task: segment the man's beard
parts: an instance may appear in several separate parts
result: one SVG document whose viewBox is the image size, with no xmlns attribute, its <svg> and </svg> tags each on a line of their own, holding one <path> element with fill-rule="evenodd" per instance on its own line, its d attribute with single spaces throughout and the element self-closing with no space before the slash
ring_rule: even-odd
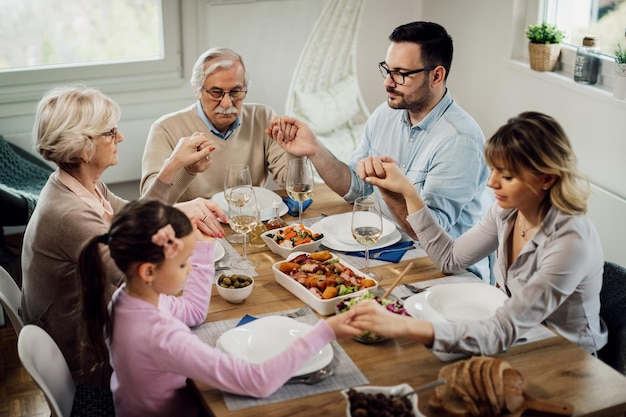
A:
<svg viewBox="0 0 626 417">
<path fill-rule="evenodd" d="M 405 94 L 401 93 L 395 89 L 390 87 L 385 88 L 387 92 L 395 94 L 397 97 L 395 101 L 388 99 L 387 102 L 390 108 L 395 109 L 407 109 L 413 112 L 419 112 L 429 107 L 433 99 L 433 95 L 432 92 L 428 86 L 428 78 L 426 78 L 423 83 L 419 86 L 418 90 L 411 94 L 407 100 Z"/>
</svg>

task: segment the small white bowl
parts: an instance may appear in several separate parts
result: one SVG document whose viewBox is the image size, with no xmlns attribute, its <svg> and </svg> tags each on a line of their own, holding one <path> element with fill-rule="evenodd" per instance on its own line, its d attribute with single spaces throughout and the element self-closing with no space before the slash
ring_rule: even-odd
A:
<svg viewBox="0 0 626 417">
<path fill-rule="evenodd" d="M 266 244 L 270 250 L 286 259 L 290 255 L 295 252 L 308 252 L 306 253 L 316 252 L 319 248 L 323 240 L 323 237 L 315 241 L 299 245 L 291 248 L 286 246 L 280 245 L 271 237 L 270 237 L 282 232 L 289 227 L 293 227 L 296 225 L 290 225 L 282 228 L 270 230 L 262 234 L 261 238 Z"/>
<path fill-rule="evenodd" d="M 237 304 L 243 302 L 252 292 L 254 284 L 254 279 L 250 276 L 239 274 L 223 274 L 216 278 L 215 284 L 218 292 L 220 296 L 230 303 Z M 227 277 L 232 279 L 234 277 L 244 277 L 250 280 L 250 284 L 243 287 L 235 288 L 227 288 L 221 285 L 220 284 L 223 277 Z"/>
<path fill-rule="evenodd" d="M 401 395 L 412 391 L 413 389 L 409 384 L 401 384 L 394 386 L 364 386 L 351 388 L 354 390 L 361 393 L 373 395 L 379 394 L 383 394 L 388 397 Z M 418 398 L 417 394 L 412 394 L 407 397 L 412 407 L 411 410 L 415 417 L 422 417 L 423 415 L 419 412 L 418 405 Z M 348 393 L 350 389 L 345 389 L 340 392 L 347 399 L 346 416 L 352 417 L 351 409 L 351 405 Z"/>
</svg>

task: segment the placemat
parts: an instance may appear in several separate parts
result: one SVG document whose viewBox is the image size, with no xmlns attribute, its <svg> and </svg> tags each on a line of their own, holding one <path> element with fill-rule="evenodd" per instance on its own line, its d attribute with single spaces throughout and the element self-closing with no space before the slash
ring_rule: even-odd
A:
<svg viewBox="0 0 626 417">
<path fill-rule="evenodd" d="M 331 343 L 334 352 L 333 363 L 335 367 L 333 376 L 315 385 L 308 385 L 300 383 L 287 384 L 278 389 L 275 393 L 268 397 L 259 399 L 222 392 L 223 399 L 228 409 L 232 411 L 266 404 L 274 403 L 309 396 L 332 391 L 337 391 L 351 387 L 368 384 L 369 382 L 345 351 L 336 341 Z M 222 333 L 237 326 L 241 318 L 222 321 L 206 323 L 191 330 L 200 339 L 211 346 L 215 346 L 217 340 Z M 295 319 L 299 321 L 313 325 L 320 319 L 310 310 L 308 313 Z M 297 309 L 274 313 L 259 315 L 257 317 L 290 313 Z"/>
<path fill-rule="evenodd" d="M 469 272 L 458 274 L 411 284 L 418 288 L 425 288 L 432 285 L 458 283 L 471 282 L 482 282 L 482 280 L 475 275 Z M 550 329 L 542 325 L 538 325 L 521 336 L 513 345 L 514 346 L 537 341 L 556 336 Z M 433 355 L 443 362 L 447 362 L 471 356 L 467 354 L 451 353 L 430 350 Z M 413 295 L 412 291 L 401 285 L 392 290 L 392 294 L 398 298 L 403 298 Z"/>
<path fill-rule="evenodd" d="M 358 269 L 365 269 L 365 259 L 362 257 L 348 255 L 344 252 L 325 247 L 322 242 L 323 247 L 333 252 L 342 254 L 341 258 L 351 265 Z M 416 240 L 414 243 L 415 249 L 408 250 L 402 258 L 403 261 L 419 258 L 427 256 L 425 251 L 419 243 Z M 303 223 L 306 227 L 310 227 L 314 224 L 318 222 L 324 217 L 319 216 L 318 217 L 307 219 L 303 219 Z M 369 266 L 373 267 L 381 265 L 389 264 L 389 262 L 382 260 L 378 260 L 370 258 L 369 261 Z M 405 232 L 398 228 L 402 236 L 401 241 L 413 241 Z"/>
</svg>

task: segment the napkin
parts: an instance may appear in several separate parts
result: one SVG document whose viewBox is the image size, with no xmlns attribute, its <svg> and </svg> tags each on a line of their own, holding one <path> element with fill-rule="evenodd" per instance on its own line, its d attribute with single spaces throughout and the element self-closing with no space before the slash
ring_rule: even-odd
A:
<svg viewBox="0 0 626 417">
<path fill-rule="evenodd" d="M 386 261 L 388 262 L 399 263 L 402 258 L 408 249 L 406 250 L 398 250 L 390 252 L 385 252 L 378 258 L 376 260 Z M 373 254 L 393 249 L 407 248 L 411 247 L 415 243 L 412 241 L 402 241 L 392 245 L 382 248 L 371 250 L 369 251 L 370 259 Z M 359 251 L 355 252 L 346 252 L 346 255 L 364 257 L 365 255 L 364 251 Z"/>
<path fill-rule="evenodd" d="M 247 314 L 236 324 L 236 328 L 237 327 L 255 320 L 258 318 Z"/>
<path fill-rule="evenodd" d="M 283 202 L 287 205 L 289 214 L 294 217 L 298 217 L 299 215 L 299 203 L 291 198 L 292 197 L 283 197 Z M 303 206 L 302 210 L 303 212 L 311 205 L 313 201 L 312 199 L 308 199 L 303 202 Z"/>
</svg>

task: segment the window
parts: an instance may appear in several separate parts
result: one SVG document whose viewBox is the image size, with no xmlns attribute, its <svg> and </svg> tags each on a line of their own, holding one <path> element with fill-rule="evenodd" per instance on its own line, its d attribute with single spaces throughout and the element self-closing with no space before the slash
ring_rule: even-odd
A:
<svg viewBox="0 0 626 417">
<path fill-rule="evenodd" d="M 626 46 L 626 0 L 577 0 L 573 2 L 569 0 L 547 0 L 544 4 L 543 16 L 545 21 L 555 24 L 566 32 L 566 38 L 564 43 L 576 47 L 582 44 L 582 39 L 588 35 L 595 36 L 603 53 L 612 57 L 619 41 L 622 46 Z"/>
<path fill-rule="evenodd" d="M 182 74 L 180 30 L 180 1 L 164 0 L 65 0 L 61 2 L 52 2 L 48 0 L 0 0 L 0 99 L 0 103 L 36 98 L 52 85 L 81 81 L 112 91 L 124 91 L 155 86 L 162 86 L 169 80 L 180 81 Z"/>
</svg>

